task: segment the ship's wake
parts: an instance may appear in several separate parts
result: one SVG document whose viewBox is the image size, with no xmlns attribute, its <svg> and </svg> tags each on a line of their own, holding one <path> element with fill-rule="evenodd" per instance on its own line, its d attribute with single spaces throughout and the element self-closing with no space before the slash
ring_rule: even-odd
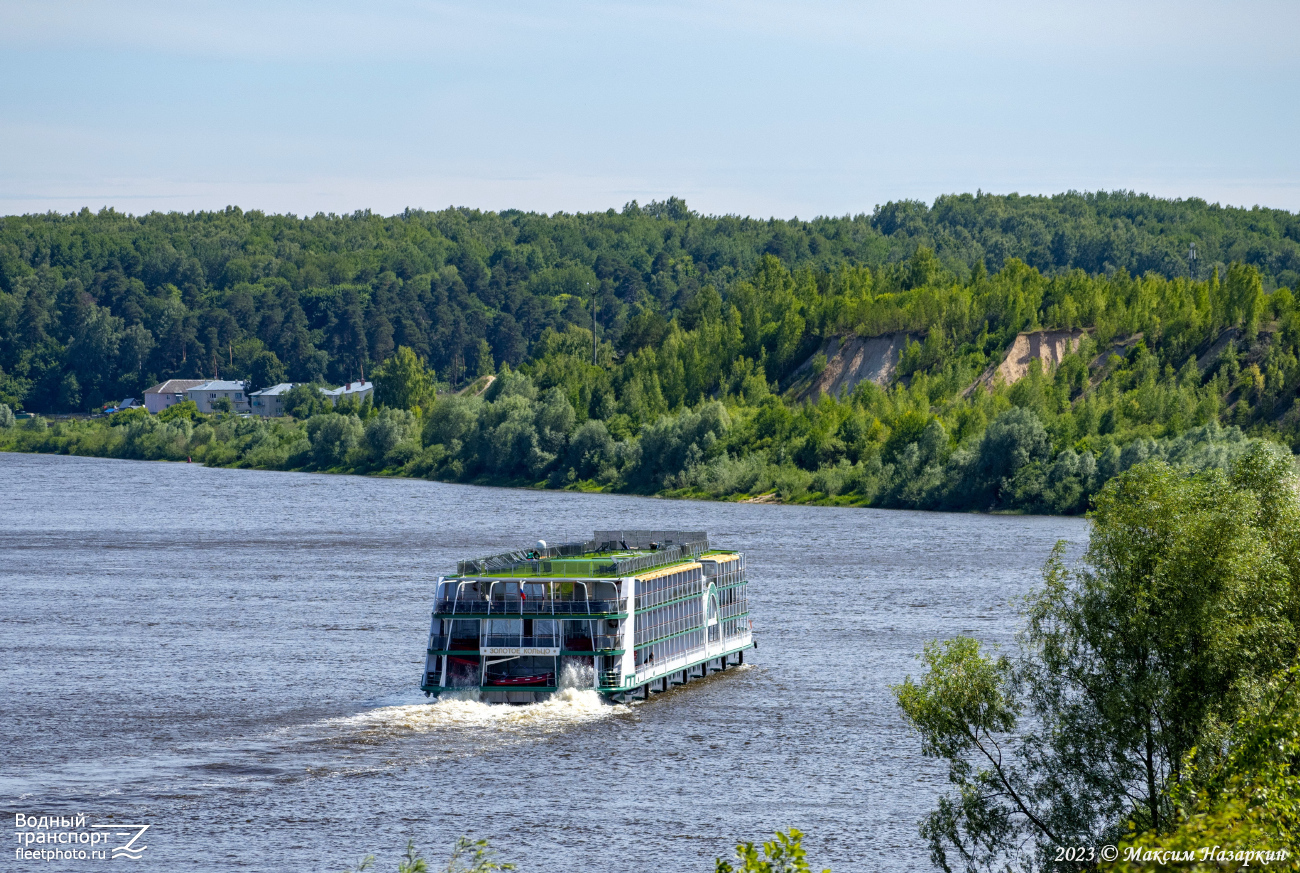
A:
<svg viewBox="0 0 1300 873">
<path fill-rule="evenodd" d="M 331 720 L 334 726 L 364 735 L 381 734 L 420 733 L 435 731 L 455 732 L 459 729 L 540 732 L 549 733 L 575 725 L 606 718 L 627 711 L 627 707 L 607 702 L 593 689 L 591 668 L 568 664 L 562 672 L 557 690 L 544 701 L 521 705 L 482 702 L 477 689 L 448 692 L 432 703 L 381 707 L 344 718 Z"/>
</svg>

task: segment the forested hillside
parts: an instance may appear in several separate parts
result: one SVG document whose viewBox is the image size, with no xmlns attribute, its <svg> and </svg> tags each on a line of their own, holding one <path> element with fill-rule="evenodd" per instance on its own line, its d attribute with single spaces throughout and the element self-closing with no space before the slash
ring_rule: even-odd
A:
<svg viewBox="0 0 1300 873">
<path fill-rule="evenodd" d="M 299 219 L 239 212 L 130 218 L 114 214 L 12 218 L 5 224 L 1 306 L 3 403 L 43 412 L 84 409 L 167 377 L 220 375 L 267 382 L 375 379 L 377 405 L 332 409 L 306 388 L 289 403 L 294 420 L 271 422 L 185 414 L 10 429 L 3 444 L 18 448 L 279 468 L 376 472 L 468 481 L 931 508 L 1080 512 L 1106 480 L 1153 456 L 1196 469 L 1224 467 L 1256 438 L 1300 444 L 1300 315 L 1290 286 L 1297 274 L 1297 216 L 1119 195 L 942 198 L 933 208 L 892 203 L 869 217 L 773 222 L 695 216 L 678 201 L 580 216 L 449 212 Z M 833 380 L 835 391 L 817 391 L 822 375 L 848 365 L 826 353 L 855 336 L 895 350 L 871 376 Z M 1177 256 L 1194 242 L 1200 255 L 1195 279 Z"/>
<path fill-rule="evenodd" d="M 1188 277 L 1188 248 L 1195 242 L 1197 279 L 1236 261 L 1256 267 L 1266 289 L 1295 285 L 1300 269 L 1300 216 L 1277 210 L 1221 208 L 1195 200 L 1169 201 L 1120 192 L 1039 197 L 960 195 L 939 198 L 931 208 L 916 202 L 889 203 L 867 216 L 781 221 L 699 216 L 678 200 L 588 214 L 485 213 L 461 208 L 384 217 L 367 214 L 299 218 L 228 209 L 221 213 L 127 215 L 111 212 L 6 217 L 0 221 L 0 401 L 40 412 L 83 411 L 170 377 L 271 377 L 338 382 L 360 377 L 404 344 L 426 359 L 443 381 L 455 386 L 504 362 L 516 368 L 531 356 L 546 330 L 591 325 L 594 300 L 599 334 L 623 354 L 660 343 L 675 315 L 683 328 L 709 303 L 697 297 L 708 286 L 729 300 L 738 281 L 752 279 L 764 255 L 774 255 L 787 269 L 812 271 L 819 286 L 864 287 L 876 296 L 969 281 L 974 265 L 994 274 L 1012 257 L 1050 277 L 1078 270 L 1091 275 Z M 774 380 L 803 343 L 791 321 L 767 373 Z M 840 314 L 829 327 L 868 331 L 889 326 L 866 319 Z M 923 246 L 936 257 L 909 260 Z"/>
</svg>

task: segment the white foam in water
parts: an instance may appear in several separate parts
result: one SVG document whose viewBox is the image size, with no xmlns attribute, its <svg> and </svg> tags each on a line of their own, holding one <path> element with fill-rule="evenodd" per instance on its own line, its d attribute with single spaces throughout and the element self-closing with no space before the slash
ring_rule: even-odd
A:
<svg viewBox="0 0 1300 873">
<path fill-rule="evenodd" d="M 416 733 L 442 729 L 493 727 L 508 730 L 523 728 L 555 728 L 608 717 L 627 708 L 607 702 L 592 688 L 594 675 L 592 668 L 569 663 L 564 666 L 557 690 L 542 702 L 520 705 L 481 702 L 477 688 L 445 693 L 432 703 L 382 707 L 342 719 L 331 720 L 331 724 L 353 729 Z"/>
</svg>

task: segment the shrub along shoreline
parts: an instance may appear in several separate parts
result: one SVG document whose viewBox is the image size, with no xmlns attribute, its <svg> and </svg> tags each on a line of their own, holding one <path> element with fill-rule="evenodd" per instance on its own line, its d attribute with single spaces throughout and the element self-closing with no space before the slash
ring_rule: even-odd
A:
<svg viewBox="0 0 1300 873">
<path fill-rule="evenodd" d="M 894 432 L 912 439 L 886 438 L 884 448 L 853 463 L 845 458 L 808 469 L 771 435 L 795 414 L 775 396 L 753 406 L 738 398 L 711 401 L 664 416 L 631 433 L 616 420 L 589 419 L 579 425 L 567 397 L 559 387 L 540 392 L 529 375 L 504 370 L 481 396 L 427 394 L 409 410 L 366 402 L 343 402 L 335 409 L 309 388 L 297 389 L 288 404 L 295 414 L 278 420 L 199 413 L 192 403 L 181 403 L 155 416 L 138 409 L 98 419 L 49 421 L 40 417 L 17 422 L 0 410 L 0 450 L 146 460 L 193 461 L 210 466 L 418 478 L 483 485 L 654 495 L 677 498 L 939 510 L 1077 514 L 1088 510 L 1092 496 L 1109 480 L 1145 460 L 1157 459 L 1195 471 L 1226 469 L 1260 440 L 1213 420 L 1177 435 L 1054 449 L 1052 437 L 1034 410 L 1012 405 L 995 414 L 983 432 L 955 445 L 940 419 L 898 422 Z M 820 405 L 857 403 L 824 398 Z"/>
</svg>

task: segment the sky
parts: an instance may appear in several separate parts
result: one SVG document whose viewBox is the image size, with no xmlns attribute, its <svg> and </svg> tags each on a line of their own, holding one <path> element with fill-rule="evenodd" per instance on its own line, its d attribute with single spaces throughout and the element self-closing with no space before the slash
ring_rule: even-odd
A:
<svg viewBox="0 0 1300 873">
<path fill-rule="evenodd" d="M 577 213 L 679 195 L 698 212 L 787 218 L 868 213 L 879 203 L 975 191 L 1030 194 L 1119 189 L 1300 212 L 1300 2 L 1280 2 L 817 2 L 678 3 L 452 2 L 178 2 L 0 0 L 0 214 L 111 208 L 133 213 L 238 207 L 299 214 L 465 207 Z"/>
</svg>

